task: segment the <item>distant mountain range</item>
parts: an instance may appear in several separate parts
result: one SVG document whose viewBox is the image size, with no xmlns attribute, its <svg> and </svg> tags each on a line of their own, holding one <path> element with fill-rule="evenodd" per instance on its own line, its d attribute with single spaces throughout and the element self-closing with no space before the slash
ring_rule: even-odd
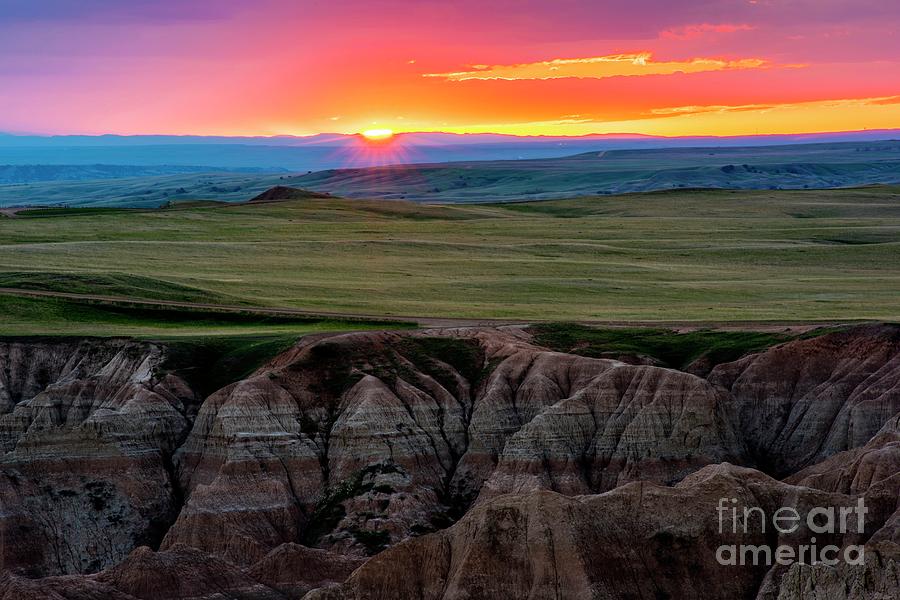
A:
<svg viewBox="0 0 900 600">
<path fill-rule="evenodd" d="M 637 144 L 658 144 L 662 146 L 708 145 L 712 144 L 734 146 L 850 141 L 874 140 L 900 137 L 900 129 L 873 130 L 795 134 L 774 134 L 743 136 L 690 136 L 670 137 L 639 134 L 591 134 L 580 136 L 519 136 L 506 134 L 426 132 L 398 133 L 394 138 L 403 145 L 445 146 L 501 144 L 592 143 L 599 142 Z M 156 145 L 253 145 L 298 147 L 355 145 L 361 140 L 358 134 L 325 133 L 306 136 L 222 136 L 166 135 L 23 135 L 0 132 L 0 147 L 122 147 Z"/>
<path fill-rule="evenodd" d="M 599 150 L 562 157 L 518 160 L 485 160 L 326 170 L 310 173 L 191 173 L 88 181 L 48 182 L 0 186 L 0 206 L 50 205 L 152 207 L 179 200 L 246 201 L 277 185 L 356 198 L 404 199 L 429 202 L 482 202 L 556 198 L 686 188 L 763 189 L 816 189 L 878 184 L 900 183 L 900 141 L 854 142 L 736 147 Z"/>
<path fill-rule="evenodd" d="M 69 167 L 102 165 L 172 167 L 191 167 L 206 165 L 212 170 L 238 170 L 250 168 L 272 171 L 288 170 L 302 172 L 339 168 L 464 161 L 552 158 L 593 151 L 698 147 L 738 147 L 830 142 L 858 142 L 900 138 L 900 129 L 834 133 L 721 137 L 685 137 L 671 138 L 626 134 L 573 137 L 523 137 L 495 134 L 399 133 L 390 143 L 373 146 L 357 135 L 322 134 L 311 136 L 239 137 L 169 136 L 162 135 L 42 136 L 0 134 L 0 165 L 64 165 Z M 89 178 L 71 169 L 72 180 Z M 158 174 L 177 174 L 184 171 L 169 170 Z"/>
<path fill-rule="evenodd" d="M 137 165 L 106 165 L 102 164 L 86 165 L 66 165 L 41 164 L 37 165 L 0 165 L 0 184 L 20 184 L 36 182 L 59 181 L 100 180 L 196 173 L 227 172 L 253 173 L 270 172 L 273 170 L 253 167 L 230 168 L 202 166 L 154 165 L 143 166 Z"/>
</svg>

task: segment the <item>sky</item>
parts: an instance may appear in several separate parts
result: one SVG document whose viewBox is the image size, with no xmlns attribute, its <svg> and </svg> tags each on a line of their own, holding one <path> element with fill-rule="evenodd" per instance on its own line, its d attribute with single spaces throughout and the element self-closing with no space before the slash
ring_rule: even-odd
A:
<svg viewBox="0 0 900 600">
<path fill-rule="evenodd" d="M 593 133 L 631 133 L 657 135 L 738 135 L 900 128 L 900 2 L 893 0 L 454 0 L 324 0 L 0 0 L 0 132 L 66 134 L 309 135 L 324 132 L 353 133 L 370 129 L 401 131 L 494 132 L 523 135 L 583 135 Z"/>
</svg>

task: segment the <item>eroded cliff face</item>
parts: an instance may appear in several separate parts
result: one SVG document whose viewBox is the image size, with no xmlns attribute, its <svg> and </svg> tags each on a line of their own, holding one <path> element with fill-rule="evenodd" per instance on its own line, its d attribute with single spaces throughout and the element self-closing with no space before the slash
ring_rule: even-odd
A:
<svg viewBox="0 0 900 600">
<path fill-rule="evenodd" d="M 298 540 L 361 555 L 414 534 L 440 528 L 457 519 L 472 502 L 505 493 L 548 488 L 570 494 L 606 491 L 628 481 L 674 482 L 704 465 L 725 460 L 742 461 L 746 453 L 727 418 L 725 394 L 699 377 L 663 368 L 549 352 L 502 331 L 473 331 L 417 335 L 355 334 L 305 342 L 252 377 L 215 394 L 204 403 L 190 436 L 175 457 L 188 502 L 163 544 L 185 543 L 240 561 L 252 561 L 281 543 Z"/>
<path fill-rule="evenodd" d="M 671 488 L 650 483 L 629 483 L 604 494 L 570 497 L 547 491 L 505 495 L 476 506 L 456 525 L 439 533 L 403 542 L 370 560 L 342 585 L 312 592 L 306 600 L 343 600 L 369 598 L 421 599 L 480 598 L 514 599 L 519 598 L 751 598 L 769 570 L 765 565 L 720 565 L 715 556 L 718 545 L 793 545 L 815 533 L 804 527 L 794 533 L 778 535 L 755 528 L 719 531 L 717 507 L 720 498 L 736 498 L 741 506 L 758 506 L 770 514 L 782 506 L 794 506 L 804 515 L 814 507 L 851 507 L 853 497 L 784 484 L 753 470 L 722 464 L 705 467 Z M 840 544 L 859 541 L 855 535 L 820 538 L 822 542 Z M 871 528 L 876 531 L 887 517 L 883 509 L 870 515 Z"/>
<path fill-rule="evenodd" d="M 839 452 L 864 445 L 876 434 L 883 424 L 900 410 L 900 329 L 896 326 L 863 326 L 840 332 L 785 344 L 714 368 L 708 378 L 711 383 L 730 391 L 733 408 L 732 422 L 743 432 L 752 456 L 760 467 L 779 476 L 785 476 Z"/>
<path fill-rule="evenodd" d="M 157 372 L 164 355 L 160 347 L 123 340 L 86 340 L 78 343 L 0 344 L 0 368 L 7 411 L 0 416 L 0 446 L 3 452 L 0 468 L 0 567 L 44 574 L 85 573 L 118 564 L 137 545 L 156 542 L 176 516 L 179 506 L 177 483 L 171 479 L 170 459 L 190 428 L 188 413 L 197 400 L 179 378 Z"/>
<path fill-rule="evenodd" d="M 65 598 L 270 598 L 310 593 L 309 598 L 607 598 L 638 597 L 799 598 L 811 588 L 826 599 L 896 588 L 896 546 L 900 541 L 898 426 L 900 415 L 900 327 L 868 326 L 792 342 L 693 374 L 657 366 L 553 352 L 535 345 L 522 329 L 444 329 L 402 334 L 383 332 L 308 337 L 246 378 L 199 401 L 182 379 L 164 370 L 165 348 L 123 340 L 0 344 L 0 440 L 4 453 L 0 478 L 0 551 L 7 574 L 0 582 L 0 598 L 43 592 Z M 715 562 L 715 502 L 727 495 L 773 511 L 780 506 L 848 506 L 862 496 L 872 511 L 863 539 L 835 539 L 836 544 L 867 543 L 878 561 L 837 574 L 812 567 L 725 569 Z M 205 565 L 188 586 L 175 565 Z M 737 543 L 773 543 L 772 537 L 750 534 Z M 154 570 L 174 572 L 167 578 L 141 578 Z M 88 577 L 33 577 L 98 572 Z"/>
</svg>

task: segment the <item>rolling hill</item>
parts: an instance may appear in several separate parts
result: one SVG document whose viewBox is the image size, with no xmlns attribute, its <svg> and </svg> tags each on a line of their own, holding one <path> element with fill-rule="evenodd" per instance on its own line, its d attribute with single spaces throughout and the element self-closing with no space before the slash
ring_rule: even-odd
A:
<svg viewBox="0 0 900 600">
<path fill-rule="evenodd" d="M 44 205 L 154 207 L 176 200 L 246 201 L 274 186 L 288 186 L 353 198 L 382 198 L 434 202 L 484 202 L 571 197 L 684 188 L 760 189 L 820 189 L 900 182 L 900 141 L 873 141 L 752 147 L 682 148 L 595 151 L 565 157 L 518 160 L 453 162 L 328 170 L 304 174 L 196 173 L 97 181 L 55 182 L 0 186 L 0 206 Z"/>
<path fill-rule="evenodd" d="M 298 179 L 293 185 L 310 189 L 326 190 L 345 197 L 394 198 L 449 202 L 464 202 L 526 198 L 538 199 L 622 193 L 684 188 L 755 189 L 817 189 L 900 182 L 900 141 L 729 148 L 674 148 L 645 150 L 618 150 L 584 153 L 568 157 L 549 159 L 393 166 L 363 169 L 347 169 L 317 172 Z"/>
</svg>

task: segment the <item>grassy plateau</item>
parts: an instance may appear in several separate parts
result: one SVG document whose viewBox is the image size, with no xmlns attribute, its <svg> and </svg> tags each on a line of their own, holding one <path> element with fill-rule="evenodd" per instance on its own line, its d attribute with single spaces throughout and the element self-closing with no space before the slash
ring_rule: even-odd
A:
<svg viewBox="0 0 900 600">
<path fill-rule="evenodd" d="M 406 202 L 315 199 L 260 204 L 194 205 L 158 210 L 39 210 L 0 218 L 0 288 L 237 306 L 287 307 L 356 315 L 521 319 L 551 321 L 667 321 L 671 322 L 900 320 L 900 187 L 882 186 L 856 189 L 779 191 L 708 191 L 684 190 L 551 201 L 470 205 L 420 205 Z M 8 292 L 0 294 L 0 333 L 93 332 L 151 335 L 234 331 L 288 333 L 365 327 L 363 323 L 335 319 L 270 319 L 189 312 L 181 318 L 79 303 L 70 299 L 21 297 Z"/>
</svg>

